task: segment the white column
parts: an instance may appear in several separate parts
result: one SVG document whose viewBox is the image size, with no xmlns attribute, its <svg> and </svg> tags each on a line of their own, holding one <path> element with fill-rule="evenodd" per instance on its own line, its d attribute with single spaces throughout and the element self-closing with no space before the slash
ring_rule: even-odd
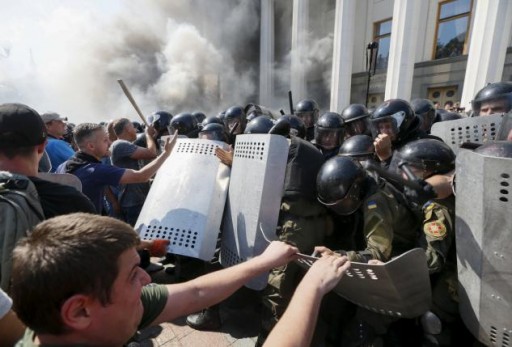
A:
<svg viewBox="0 0 512 347">
<path fill-rule="evenodd" d="M 503 73 L 505 59 L 507 47 L 509 42 L 512 28 L 512 1 L 508 0 L 477 0 L 470 42 L 468 57 L 461 102 L 461 106 L 469 110 L 471 109 L 471 101 L 479 90 L 489 83 L 501 81 Z"/>
<path fill-rule="evenodd" d="M 260 87 L 259 89 L 260 105 L 272 106 L 273 86 L 273 76 L 272 76 L 274 56 L 274 5 L 273 0 L 261 0 L 261 17 L 260 40 Z"/>
<path fill-rule="evenodd" d="M 417 43 L 419 35 L 419 25 L 422 2 L 429 3 L 422 0 L 395 0 L 394 4 L 392 22 L 390 46 L 389 56 L 386 80 L 385 99 L 398 98 L 409 100 L 411 96 L 412 82 L 413 77 Z"/>
<path fill-rule="evenodd" d="M 306 77 L 305 64 L 304 64 L 307 52 L 307 42 L 309 15 L 309 0 L 293 0 L 292 33 L 291 70 L 291 88 L 294 100 L 298 101 L 306 97 Z"/>
<path fill-rule="evenodd" d="M 356 1 L 350 0 L 336 0 L 333 57 L 331 85 L 331 89 L 330 110 L 339 113 L 350 103 L 351 82 L 355 29 Z"/>
</svg>

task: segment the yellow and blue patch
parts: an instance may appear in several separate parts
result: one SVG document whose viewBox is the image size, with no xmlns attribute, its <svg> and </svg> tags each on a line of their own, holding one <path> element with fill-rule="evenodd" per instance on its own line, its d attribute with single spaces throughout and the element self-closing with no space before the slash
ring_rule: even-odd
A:
<svg viewBox="0 0 512 347">
<path fill-rule="evenodd" d="M 372 200 L 373 201 L 368 201 L 367 203 L 367 207 L 369 210 L 377 208 L 377 206 L 376 202 Z"/>
</svg>

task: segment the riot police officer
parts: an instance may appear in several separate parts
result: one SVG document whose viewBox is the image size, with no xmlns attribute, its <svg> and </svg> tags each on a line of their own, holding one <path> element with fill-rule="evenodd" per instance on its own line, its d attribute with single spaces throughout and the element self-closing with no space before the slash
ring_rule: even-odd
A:
<svg viewBox="0 0 512 347">
<path fill-rule="evenodd" d="M 306 129 L 306 140 L 311 141 L 314 137 L 314 127 L 318 119 L 319 115 L 319 109 L 318 105 L 316 101 L 311 99 L 306 99 L 300 101 L 296 106 L 295 111 L 295 115 L 302 119 L 305 125 Z"/>
<path fill-rule="evenodd" d="M 204 139 L 227 142 L 227 134 L 223 125 L 222 124 L 214 123 L 209 123 L 202 127 L 199 133 L 198 138 L 200 139 Z"/>
<path fill-rule="evenodd" d="M 343 141 L 343 132 L 344 134 L 343 120 L 339 114 L 334 112 L 325 112 L 317 121 L 314 128 L 314 139 L 312 142 L 316 147 L 320 149 L 326 160 L 336 155 Z"/>
<path fill-rule="evenodd" d="M 306 128 L 304 123 L 302 119 L 297 116 L 293 115 L 283 115 L 277 120 L 286 120 L 290 125 L 290 135 L 296 136 L 300 138 L 305 139 L 306 135 Z"/>
<path fill-rule="evenodd" d="M 339 150 L 339 156 L 345 156 L 350 157 L 360 161 L 369 160 L 376 160 L 375 154 L 374 141 L 370 136 L 366 135 L 355 135 L 345 140 Z"/>
<path fill-rule="evenodd" d="M 170 123 L 171 132 L 178 131 L 178 135 L 184 135 L 190 138 L 197 138 L 199 130 L 198 124 L 196 118 L 190 113 L 183 112 L 173 117 Z"/>
<path fill-rule="evenodd" d="M 368 119 L 369 121 L 370 114 L 365 106 L 361 104 L 351 104 L 342 111 L 341 116 L 344 120 L 345 132 L 345 139 L 355 135 L 370 135 L 371 133 L 369 124 Z"/>
<path fill-rule="evenodd" d="M 434 105 L 430 100 L 426 99 L 415 99 L 411 101 L 411 105 L 415 114 L 421 119 L 421 129 L 428 134 L 435 120 L 436 116 L 436 111 Z"/>
<path fill-rule="evenodd" d="M 498 82 L 494 83 L 490 83 L 479 91 L 472 102 L 473 116 L 487 116 L 492 114 L 509 112 L 512 108 L 512 82 Z"/>
</svg>

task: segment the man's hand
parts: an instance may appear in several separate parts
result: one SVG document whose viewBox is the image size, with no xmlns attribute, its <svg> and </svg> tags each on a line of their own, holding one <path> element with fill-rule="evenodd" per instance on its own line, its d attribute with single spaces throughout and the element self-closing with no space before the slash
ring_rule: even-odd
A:
<svg viewBox="0 0 512 347">
<path fill-rule="evenodd" d="M 269 268 L 273 268 L 281 266 L 286 264 L 298 258 L 297 253 L 299 252 L 298 248 L 290 245 L 286 243 L 279 241 L 272 241 L 269 245 L 265 250 L 259 257 L 266 262 L 270 264 Z"/>
<path fill-rule="evenodd" d="M 156 131 L 152 125 L 148 126 L 145 130 L 145 133 L 147 137 L 155 138 L 156 134 L 157 134 Z"/>
<path fill-rule="evenodd" d="M 176 143 L 178 136 L 178 131 L 176 130 L 172 136 L 167 138 L 163 147 L 164 151 L 165 154 L 170 155 L 171 151 L 172 153 L 173 148 Z"/>
<path fill-rule="evenodd" d="M 346 271 L 351 265 L 346 256 L 338 257 L 340 256 L 327 255 L 323 256 L 313 264 L 306 274 L 303 280 L 309 283 L 317 285 L 323 295 L 324 295 L 336 286 Z"/>
<path fill-rule="evenodd" d="M 379 260 L 375 259 L 372 259 L 368 261 L 368 264 L 371 265 L 384 265 L 385 263 Z"/>
<path fill-rule="evenodd" d="M 374 142 L 375 152 L 379 159 L 382 161 L 386 160 L 392 156 L 392 147 L 391 138 L 386 134 L 380 134 L 375 138 Z"/>
<path fill-rule="evenodd" d="M 342 256 L 339 254 L 334 252 L 328 248 L 323 246 L 316 246 L 314 250 L 316 254 L 317 253 L 319 254 L 323 257 L 328 256 Z"/>
<path fill-rule="evenodd" d="M 418 190 L 405 186 L 404 189 L 404 193 L 408 199 L 408 200 L 421 206 L 425 204 L 428 201 L 437 198 L 437 194 L 432 186 L 424 180 L 417 179 L 418 184 L 423 188 Z"/>
<path fill-rule="evenodd" d="M 219 147 L 215 148 L 215 153 L 216 155 L 222 163 L 230 167 L 232 166 L 233 158 L 233 150 L 231 146 L 230 145 L 229 150 L 225 150 Z"/>
</svg>

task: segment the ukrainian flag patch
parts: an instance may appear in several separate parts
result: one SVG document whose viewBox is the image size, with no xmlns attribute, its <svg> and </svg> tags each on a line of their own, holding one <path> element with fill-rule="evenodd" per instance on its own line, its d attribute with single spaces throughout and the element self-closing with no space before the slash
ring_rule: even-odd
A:
<svg viewBox="0 0 512 347">
<path fill-rule="evenodd" d="M 377 205 L 375 201 L 368 201 L 367 206 L 369 210 L 377 208 Z"/>
</svg>

